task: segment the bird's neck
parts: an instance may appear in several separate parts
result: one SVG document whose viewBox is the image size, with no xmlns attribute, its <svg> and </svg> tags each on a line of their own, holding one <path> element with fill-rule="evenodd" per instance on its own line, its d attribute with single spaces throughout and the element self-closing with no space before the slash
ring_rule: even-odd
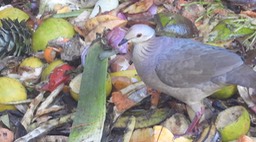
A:
<svg viewBox="0 0 256 142">
<path fill-rule="evenodd" d="M 153 42 L 150 38 L 150 40 L 144 42 L 138 43 L 137 42 L 134 46 L 133 53 L 133 62 L 142 63 L 146 60 L 153 57 L 151 56 L 153 55 L 155 51 L 157 46 L 155 46 L 154 47 Z"/>
<path fill-rule="evenodd" d="M 143 42 L 135 44 L 134 45 L 132 57 L 132 60 L 137 71 L 139 76 L 142 78 L 148 78 L 144 76 L 146 75 L 150 75 L 151 74 L 151 70 L 148 70 L 149 67 L 154 65 L 155 64 L 153 58 L 154 60 L 153 54 L 155 49 L 153 47 L 152 49 L 151 42 L 149 41 L 145 41 L 147 42 Z"/>
</svg>

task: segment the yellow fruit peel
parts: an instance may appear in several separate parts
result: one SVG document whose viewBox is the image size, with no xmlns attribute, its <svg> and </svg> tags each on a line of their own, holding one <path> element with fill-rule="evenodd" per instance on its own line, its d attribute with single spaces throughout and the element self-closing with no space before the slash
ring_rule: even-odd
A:
<svg viewBox="0 0 256 142">
<path fill-rule="evenodd" d="M 0 77 L 0 111 L 1 112 L 5 110 L 15 110 L 16 108 L 12 105 L 4 105 L 4 103 L 12 102 L 15 101 L 19 101 L 26 100 L 27 98 L 27 93 L 25 87 L 17 80 L 12 78 L 6 77 Z"/>
<path fill-rule="evenodd" d="M 106 83 L 106 95 L 107 97 L 110 96 L 112 89 L 112 83 L 111 78 L 109 73 L 107 74 Z"/>
<path fill-rule="evenodd" d="M 20 67 L 28 67 L 35 68 L 42 67 L 43 66 L 43 62 L 38 58 L 34 57 L 29 57 L 25 59 L 21 62 Z"/>
<path fill-rule="evenodd" d="M 135 80 L 140 81 L 141 80 L 139 76 L 138 75 L 136 70 L 124 70 L 126 71 L 121 71 L 110 73 L 111 79 L 113 77 L 117 77 L 124 76 L 130 78 L 131 80 Z"/>
</svg>

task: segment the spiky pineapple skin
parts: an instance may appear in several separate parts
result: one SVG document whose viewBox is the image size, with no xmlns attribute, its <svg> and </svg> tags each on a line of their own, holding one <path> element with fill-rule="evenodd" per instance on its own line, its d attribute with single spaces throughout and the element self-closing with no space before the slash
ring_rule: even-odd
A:
<svg viewBox="0 0 256 142">
<path fill-rule="evenodd" d="M 20 56 L 27 55 L 31 53 L 31 40 L 32 34 L 30 30 L 27 26 L 25 21 L 24 20 L 19 22 L 17 19 L 13 20 L 9 19 L 2 19 L 0 20 L 2 25 L 0 28 L 0 59 L 2 59 L 7 56 Z"/>
</svg>

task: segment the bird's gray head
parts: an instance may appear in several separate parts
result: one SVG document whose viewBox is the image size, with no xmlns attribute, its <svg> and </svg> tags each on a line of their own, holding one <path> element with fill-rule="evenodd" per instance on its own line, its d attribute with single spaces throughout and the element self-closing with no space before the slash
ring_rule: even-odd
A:
<svg viewBox="0 0 256 142">
<path fill-rule="evenodd" d="M 149 26 L 148 25 L 140 24 L 135 24 L 137 25 L 133 25 L 128 31 L 125 37 L 125 38 L 128 42 L 137 43 L 143 42 L 146 41 L 151 38 L 155 36 L 155 30 Z"/>
</svg>

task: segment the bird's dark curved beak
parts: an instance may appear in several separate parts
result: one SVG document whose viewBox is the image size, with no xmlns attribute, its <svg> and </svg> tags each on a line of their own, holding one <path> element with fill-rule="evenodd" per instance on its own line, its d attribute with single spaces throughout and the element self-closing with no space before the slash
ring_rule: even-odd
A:
<svg viewBox="0 0 256 142">
<path fill-rule="evenodd" d="M 122 39 L 120 43 L 117 45 L 120 46 L 128 42 L 128 40 L 124 38 L 125 39 Z"/>
</svg>

